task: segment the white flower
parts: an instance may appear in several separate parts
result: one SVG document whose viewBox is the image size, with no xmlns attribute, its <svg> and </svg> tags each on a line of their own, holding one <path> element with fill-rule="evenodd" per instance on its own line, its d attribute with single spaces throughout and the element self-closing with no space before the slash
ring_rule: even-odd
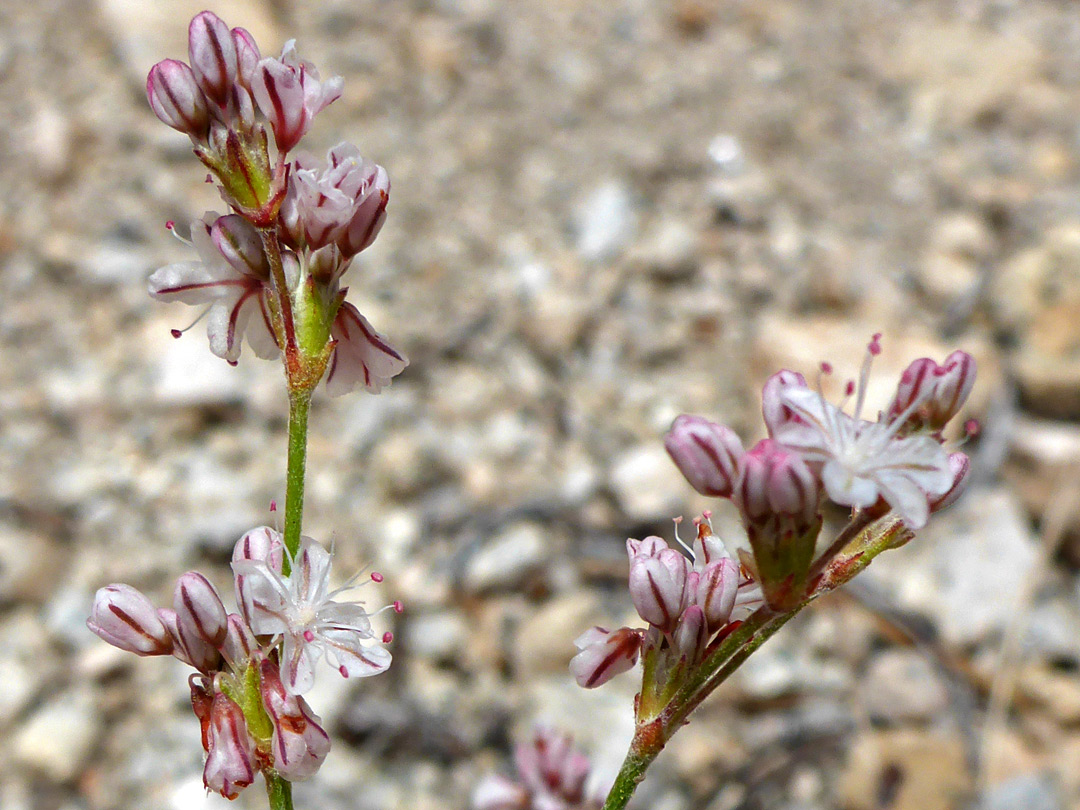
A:
<svg viewBox="0 0 1080 810">
<path fill-rule="evenodd" d="M 408 365 L 408 358 L 389 343 L 354 306 L 346 302 L 340 306 L 331 327 L 331 335 L 336 342 L 326 377 L 326 390 L 332 396 L 338 396 L 360 387 L 372 393 L 377 393 Z"/>
<path fill-rule="evenodd" d="M 781 393 L 782 402 L 799 418 L 778 425 L 775 440 L 802 454 L 806 461 L 822 463 L 821 478 L 829 497 L 836 503 L 859 508 L 871 507 L 881 496 L 911 529 L 925 526 L 929 513 L 928 498 L 943 495 L 954 482 L 947 453 L 935 439 L 925 435 L 897 438 L 897 433 L 907 414 L 891 421 L 871 422 L 850 416 L 824 400 L 822 394 L 802 385 L 789 385 Z M 860 385 L 859 403 L 863 399 Z"/>
<path fill-rule="evenodd" d="M 255 354 L 264 359 L 274 359 L 279 353 L 271 325 L 266 299 L 269 275 L 257 233 L 252 226 L 237 215 L 218 216 L 210 212 L 191 226 L 191 243 L 198 253 L 199 260 L 168 265 L 154 272 L 148 282 L 150 294 L 158 300 L 208 306 L 208 336 L 212 353 L 234 364 L 239 357 L 242 339 L 245 335 Z"/>
<path fill-rule="evenodd" d="M 344 677 L 364 677 L 378 674 L 390 666 L 391 654 L 382 646 L 362 644 L 374 637 L 368 613 L 361 603 L 353 601 L 335 601 L 334 597 L 349 588 L 350 584 L 333 591 L 328 590 L 332 555 L 310 537 L 303 537 L 288 579 L 264 560 L 248 559 L 235 560 L 232 565 L 235 574 L 240 575 L 238 599 L 247 607 L 252 631 L 258 635 L 281 636 L 283 641 L 281 667 L 282 680 L 292 694 L 299 695 L 309 690 L 314 684 L 314 664 L 324 653 Z"/>
</svg>

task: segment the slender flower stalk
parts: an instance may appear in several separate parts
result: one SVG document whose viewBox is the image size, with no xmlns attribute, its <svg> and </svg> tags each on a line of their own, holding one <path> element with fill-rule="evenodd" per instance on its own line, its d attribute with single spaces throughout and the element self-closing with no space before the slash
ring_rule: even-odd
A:
<svg viewBox="0 0 1080 810">
<path fill-rule="evenodd" d="M 195 669 L 189 680 L 192 709 L 200 723 L 205 787 L 233 800 L 262 773 L 271 810 L 292 810 L 291 783 L 311 777 L 323 763 L 332 741 L 303 695 L 314 685 L 317 661 L 328 659 L 343 678 L 375 675 L 389 668 L 391 632 L 377 638 L 364 603 L 339 596 L 354 587 L 355 577 L 336 590 L 329 589 L 332 555 L 302 532 L 309 413 L 315 388 L 325 379 L 328 393 L 337 396 L 360 387 L 375 394 L 409 363 L 347 300 L 341 279 L 356 257 L 374 241 L 385 219 L 390 185 L 386 171 L 346 143 L 334 148 L 325 171 L 304 155 L 291 155 L 319 112 L 342 95 L 340 76 L 321 80 L 315 66 L 299 57 L 291 39 L 279 58 L 263 57 L 251 34 L 204 10 L 190 21 L 188 63 L 167 59 L 150 68 L 146 88 L 151 109 L 161 121 L 190 138 L 195 153 L 217 182 L 228 214 L 209 213 L 191 225 L 189 242 L 199 258 L 158 269 L 148 280 L 152 298 L 205 307 L 211 351 L 235 366 L 245 342 L 260 359 L 282 358 L 289 400 L 284 534 L 263 526 L 246 533 L 235 546 L 232 563 L 237 612 L 230 614 L 208 577 L 191 571 L 178 578 L 172 608 L 156 608 L 147 597 L 128 585 L 112 584 L 98 591 L 87 627 L 105 641 L 141 656 L 172 655 Z"/>
</svg>

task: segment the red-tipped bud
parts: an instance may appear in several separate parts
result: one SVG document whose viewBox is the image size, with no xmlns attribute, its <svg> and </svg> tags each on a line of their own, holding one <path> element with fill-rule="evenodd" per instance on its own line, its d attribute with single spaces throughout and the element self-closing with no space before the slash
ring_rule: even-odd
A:
<svg viewBox="0 0 1080 810">
<path fill-rule="evenodd" d="M 227 106 L 232 86 L 236 82 L 238 73 L 237 52 L 232 33 L 226 24 L 216 15 L 209 11 L 203 11 L 193 18 L 189 27 L 189 59 L 197 82 L 207 97 L 222 107 Z"/>
<path fill-rule="evenodd" d="M 699 576 L 696 598 L 696 603 L 703 611 L 710 632 L 714 632 L 726 624 L 729 620 L 734 606 L 740 579 L 738 565 L 733 559 L 720 558 L 706 566 Z"/>
<path fill-rule="evenodd" d="M 126 584 L 113 584 L 99 589 L 96 593 L 87 626 L 93 633 L 114 646 L 141 656 L 163 655 L 171 653 L 173 649 L 172 637 L 159 617 L 155 608 L 146 596 L 136 589 Z"/>
<path fill-rule="evenodd" d="M 720 497 L 729 497 L 737 479 L 739 461 L 744 451 L 738 436 L 728 428 L 697 416 L 681 415 L 674 422 L 664 441 L 667 451 L 676 465 L 694 489 L 702 494 Z"/>
<path fill-rule="evenodd" d="M 799 417 L 782 401 L 782 394 L 785 389 L 795 386 L 800 387 L 808 387 L 805 378 L 802 374 L 786 370 L 781 370 L 770 377 L 763 386 L 762 397 L 763 418 L 770 438 L 773 438 L 780 427 L 793 421 L 799 421 Z"/>
<path fill-rule="evenodd" d="M 615 676 L 631 669 L 637 661 L 642 642 L 642 631 L 624 627 L 612 632 L 600 627 L 594 627 L 583 634 L 574 642 L 579 651 L 570 662 L 570 670 L 578 684 L 585 688 L 593 688 L 601 685 Z"/>
<path fill-rule="evenodd" d="M 210 672 L 218 668 L 221 658 L 219 649 L 225 641 L 228 628 L 226 611 L 215 589 L 204 576 L 196 572 L 187 572 L 178 579 L 174 595 L 174 609 L 176 616 L 176 629 L 180 642 L 193 665 L 202 672 Z"/>
<path fill-rule="evenodd" d="M 149 104 L 157 117 L 167 125 L 196 139 L 204 139 L 209 128 L 209 117 L 206 99 L 199 87 L 192 69 L 183 62 L 168 59 L 155 64 L 148 73 L 146 87 Z"/>
<path fill-rule="evenodd" d="M 628 549 L 630 559 L 629 587 L 633 603 L 642 619 L 666 633 L 673 631 L 681 614 L 689 602 L 688 577 L 691 571 L 691 562 L 678 551 L 670 548 L 658 538 L 648 538 L 637 545 L 637 553 L 629 540 Z"/>
<path fill-rule="evenodd" d="M 203 777 L 206 788 L 214 791 L 231 800 L 236 798 L 242 790 L 254 781 L 254 769 L 252 763 L 252 744 L 247 731 L 244 715 L 239 705 L 220 692 L 214 695 L 210 711 L 209 732 L 207 742 L 207 755 Z"/>
<path fill-rule="evenodd" d="M 930 500 L 930 512 L 937 512 L 953 504 L 965 491 L 968 483 L 970 471 L 970 460 L 967 455 L 961 452 L 950 453 L 948 459 L 950 471 L 953 477 L 953 482 L 949 489 L 940 497 Z"/>
</svg>

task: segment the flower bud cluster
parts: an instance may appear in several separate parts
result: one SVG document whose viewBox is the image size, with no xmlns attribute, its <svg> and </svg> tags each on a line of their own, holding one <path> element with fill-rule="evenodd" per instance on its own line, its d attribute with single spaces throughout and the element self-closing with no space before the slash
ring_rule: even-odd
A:
<svg viewBox="0 0 1080 810">
<path fill-rule="evenodd" d="M 760 590 L 747 571 L 740 566 L 712 531 L 710 516 L 706 514 L 696 521 L 697 535 L 692 550 L 678 540 L 678 548 L 671 548 L 662 538 L 651 536 L 642 540 L 628 539 L 627 548 L 630 562 L 629 585 L 631 597 L 638 614 L 650 626 L 645 630 L 625 627 L 612 632 L 600 627 L 591 628 L 574 641 L 579 650 L 569 666 L 579 685 L 588 688 L 596 687 L 633 667 L 643 649 L 652 650 L 660 657 L 659 668 L 665 672 L 695 664 L 702 659 L 710 641 L 762 603 Z"/>
<path fill-rule="evenodd" d="M 288 578 L 281 573 L 285 554 L 280 533 L 264 526 L 246 533 L 235 546 L 232 563 L 238 612 L 229 614 L 214 586 L 201 574 L 188 571 L 177 580 L 172 608 L 155 608 L 148 598 L 130 585 L 112 584 L 98 590 L 87 624 L 90 630 L 114 646 L 141 656 L 172 655 L 197 670 L 189 679 L 192 708 L 200 723 L 206 758 L 203 777 L 206 787 L 231 799 L 254 780 L 255 773 L 272 769 L 288 781 L 306 780 L 317 771 L 330 748 L 330 738 L 302 695 L 314 685 L 314 663 L 324 654 L 344 676 L 371 676 L 387 669 L 391 657 L 383 646 L 364 644 L 374 636 L 367 612 L 359 602 L 334 600 L 343 589 L 328 590 L 331 555 L 315 541 L 304 537 Z"/>
<path fill-rule="evenodd" d="M 514 753 L 518 778 L 514 780 L 496 775 L 485 778 L 475 789 L 471 802 L 472 810 L 599 810 L 603 802 L 602 796 L 586 787 L 592 767 L 588 757 L 574 749 L 572 737 L 541 727 L 528 744 L 519 745 Z"/>
<path fill-rule="evenodd" d="M 212 352 L 234 364 L 239 358 L 244 336 L 257 356 L 269 359 L 284 354 L 291 386 L 311 389 L 325 375 L 328 393 L 336 395 L 361 387 L 376 393 L 409 363 L 345 298 L 347 290 L 339 282 L 357 255 L 372 244 L 385 220 L 390 184 L 387 172 L 346 142 L 330 150 L 325 164 L 304 153 L 289 156 L 312 125 L 315 115 L 342 95 L 341 77 L 322 81 L 315 67 L 297 56 L 294 40 L 286 43 L 280 58 L 264 57 L 249 32 L 230 27 L 210 11 L 196 15 L 189 28 L 189 64 L 175 60 L 159 61 L 148 74 L 147 93 L 151 108 L 164 123 L 190 136 L 199 157 L 218 180 L 223 198 L 234 213 L 223 216 L 211 212 L 191 225 L 191 241 L 199 260 L 165 266 L 150 276 L 150 294 L 157 299 L 203 306 L 209 315 L 208 332 Z M 277 157 L 270 155 L 267 128 L 273 133 Z"/>
<path fill-rule="evenodd" d="M 778 609 L 789 609 L 802 600 L 822 523 L 822 503 L 825 498 L 874 518 L 891 510 L 911 529 L 921 528 L 931 514 L 956 500 L 966 483 L 970 463 L 964 453 L 948 453 L 943 446 L 942 429 L 960 411 L 975 381 L 975 360 L 964 351 L 955 351 L 940 365 L 927 358 L 914 360 L 903 373 L 889 407 L 872 422 L 861 417 L 872 358 L 881 352 L 880 335 L 872 337 L 859 380 L 847 383 L 845 401 L 838 407 L 826 401 L 820 389 L 811 389 L 803 375 L 785 369 L 770 377 L 762 391 L 762 413 L 769 436 L 746 452 L 732 430 L 697 416 L 678 416 L 664 441 L 668 452 L 689 483 L 700 493 L 730 499 L 739 509 L 754 555 L 745 561 L 762 585 L 769 604 Z M 842 410 L 850 397 L 855 396 L 854 416 Z M 831 373 L 831 366 L 823 363 L 822 373 Z"/>
</svg>

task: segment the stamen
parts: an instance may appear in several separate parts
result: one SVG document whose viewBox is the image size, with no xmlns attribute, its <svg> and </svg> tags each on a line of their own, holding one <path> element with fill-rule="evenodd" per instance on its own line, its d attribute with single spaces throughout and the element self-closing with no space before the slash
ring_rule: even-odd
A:
<svg viewBox="0 0 1080 810">
<path fill-rule="evenodd" d="M 384 581 L 384 578 L 382 574 L 378 572 L 372 572 L 370 576 L 371 580 L 376 583 L 380 583 Z"/>
<path fill-rule="evenodd" d="M 403 603 L 399 600 L 395 600 L 392 604 L 393 609 L 395 613 L 401 614 L 403 611 Z"/>
<path fill-rule="evenodd" d="M 208 313 L 212 307 L 208 306 L 187 326 L 182 329 L 170 328 L 170 333 L 172 337 L 178 339 L 185 333 L 191 329 L 203 319 Z M 235 365 L 235 361 L 231 361 L 233 365 Z"/>
<path fill-rule="evenodd" d="M 315 639 L 315 634 L 310 629 L 304 631 L 303 636 L 308 643 L 312 643 Z"/>
<path fill-rule="evenodd" d="M 394 638 L 393 632 L 388 631 L 383 634 L 382 638 L 382 642 L 388 644 L 392 642 Z"/>
<path fill-rule="evenodd" d="M 341 665 L 338 669 L 343 678 L 348 678 L 349 674 L 347 669 L 345 665 Z"/>
<path fill-rule="evenodd" d="M 683 516 L 679 516 L 673 519 L 673 523 L 675 524 L 674 535 L 676 542 L 690 560 L 693 561 L 695 557 L 692 547 L 688 546 L 681 538 L 678 531 L 680 525 L 683 520 Z"/>
<path fill-rule="evenodd" d="M 968 439 L 973 439 L 977 437 L 981 434 L 982 428 L 981 423 L 976 419 L 972 418 L 965 422 L 964 427 L 965 437 Z"/>
</svg>

